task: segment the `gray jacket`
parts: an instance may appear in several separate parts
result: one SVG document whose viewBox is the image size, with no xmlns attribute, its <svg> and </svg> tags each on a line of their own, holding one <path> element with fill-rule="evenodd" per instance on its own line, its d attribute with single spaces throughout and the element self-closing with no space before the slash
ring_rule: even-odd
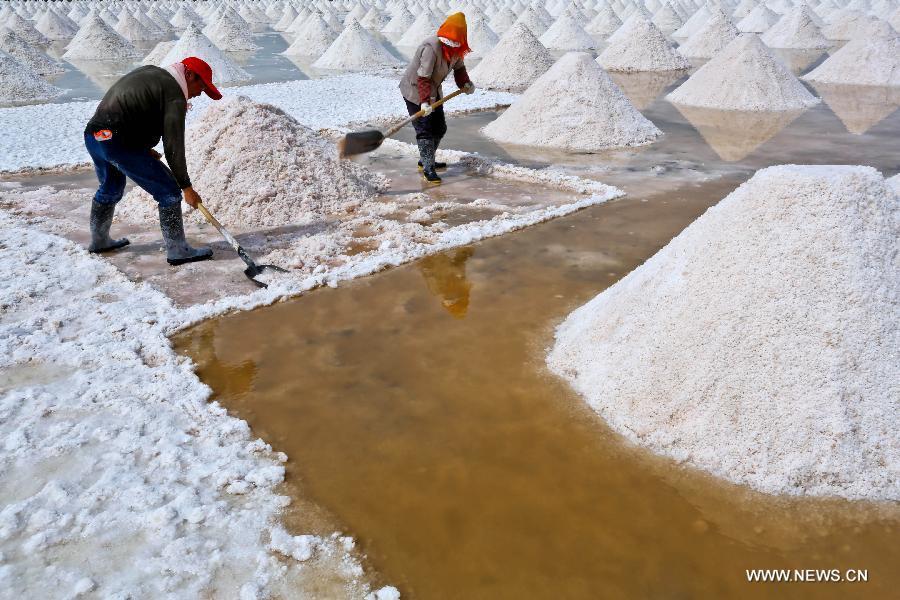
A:
<svg viewBox="0 0 900 600">
<path fill-rule="evenodd" d="M 440 42 L 437 36 L 432 36 L 423 41 L 416 51 L 400 82 L 399 86 L 402 94 L 405 99 L 415 104 L 420 104 L 420 100 L 418 88 L 418 78 L 423 77 L 431 79 L 432 85 L 431 103 L 442 97 L 441 84 L 451 71 L 466 68 L 462 57 L 455 58 L 449 64 L 444 58 Z"/>
</svg>

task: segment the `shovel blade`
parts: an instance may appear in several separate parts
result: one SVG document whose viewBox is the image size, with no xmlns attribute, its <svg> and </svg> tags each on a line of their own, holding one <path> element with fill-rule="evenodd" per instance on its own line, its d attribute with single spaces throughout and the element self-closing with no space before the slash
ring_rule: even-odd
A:
<svg viewBox="0 0 900 600">
<path fill-rule="evenodd" d="M 351 132 L 338 142 L 339 157 L 344 158 L 370 152 L 378 148 L 383 142 L 385 138 L 384 134 L 378 130 L 368 130 L 359 132 Z"/>
<path fill-rule="evenodd" d="M 287 270 L 284 269 L 275 265 L 257 265 L 248 266 L 244 271 L 244 273 L 256 286 L 263 288 L 267 288 L 268 284 L 255 278 L 268 269 L 280 273 L 287 273 Z"/>
</svg>

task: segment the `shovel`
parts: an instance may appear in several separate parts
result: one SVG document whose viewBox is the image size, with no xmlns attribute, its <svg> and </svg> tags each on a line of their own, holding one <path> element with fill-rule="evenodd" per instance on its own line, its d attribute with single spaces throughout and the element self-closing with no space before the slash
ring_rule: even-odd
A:
<svg viewBox="0 0 900 600">
<path fill-rule="evenodd" d="M 425 114 L 424 108 L 408 118 L 384 132 L 377 130 L 369 130 L 357 132 L 351 132 L 338 142 L 339 157 L 344 158 L 373 151 L 379 147 L 385 139 L 392 136 L 405 126 Z M 432 109 L 441 105 L 464 92 L 460 89 L 442 98 L 431 105 Z"/>
<path fill-rule="evenodd" d="M 244 273 L 253 283 L 262 288 L 268 287 L 268 284 L 254 278 L 267 269 L 282 273 L 286 273 L 286 269 L 273 265 L 258 265 L 249 257 L 245 251 L 235 239 L 218 221 L 208 210 L 202 203 L 198 203 L 197 207 L 209 223 L 213 225 L 232 247 L 247 266 Z"/>
</svg>

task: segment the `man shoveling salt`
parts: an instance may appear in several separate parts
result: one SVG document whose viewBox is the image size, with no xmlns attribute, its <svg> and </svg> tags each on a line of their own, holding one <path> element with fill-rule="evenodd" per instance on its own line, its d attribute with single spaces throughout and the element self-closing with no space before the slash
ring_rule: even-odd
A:
<svg viewBox="0 0 900 600">
<path fill-rule="evenodd" d="M 96 253 L 114 250 L 130 244 L 128 238 L 112 239 L 109 234 L 116 204 L 122 199 L 127 177 L 157 200 L 161 229 L 166 247 L 168 264 L 176 265 L 207 259 L 213 255 L 210 248 L 192 248 L 185 239 L 181 205 L 182 193 L 186 204 L 196 209 L 202 198 L 192 187 L 186 164 L 184 142 L 186 113 L 189 99 L 204 93 L 215 101 L 223 96 L 213 84 L 211 66 L 197 57 L 189 57 L 168 67 L 143 66 L 127 74 L 112 86 L 104 96 L 84 132 L 85 145 L 92 159 L 99 182 L 99 187 L 93 198 L 90 217 L 91 242 L 88 251 Z M 162 138 L 168 168 L 159 160 L 161 156 L 153 149 Z"/>
</svg>

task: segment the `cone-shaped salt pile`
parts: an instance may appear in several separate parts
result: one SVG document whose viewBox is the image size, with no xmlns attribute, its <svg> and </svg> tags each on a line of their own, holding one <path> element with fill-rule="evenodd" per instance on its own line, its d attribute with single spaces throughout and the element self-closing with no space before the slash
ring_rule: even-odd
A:
<svg viewBox="0 0 900 600">
<path fill-rule="evenodd" d="M 272 26 L 273 30 L 282 32 L 286 31 L 298 14 L 292 5 L 288 4 L 285 8 L 277 22 Z"/>
<path fill-rule="evenodd" d="M 758 4 L 757 0 L 742 0 L 735 8 L 732 14 L 732 19 L 741 19 L 749 15 Z"/>
<path fill-rule="evenodd" d="M 132 41 L 147 41 L 156 38 L 156 34 L 152 32 L 144 25 L 139 21 L 135 17 L 128 9 L 124 9 L 114 30 L 127 40 Z"/>
<path fill-rule="evenodd" d="M 787 12 L 780 20 L 761 36 L 762 41 L 771 48 L 809 49 L 830 47 L 830 43 L 821 33 L 814 21 L 808 5 L 803 4 Z"/>
<path fill-rule="evenodd" d="M 67 47 L 67 51 L 63 55 L 63 59 L 96 60 L 122 60 L 136 58 L 141 55 L 130 42 L 126 40 L 99 17 L 95 15 L 88 20 L 86 24 L 82 26 Z"/>
<path fill-rule="evenodd" d="M 480 63 L 471 70 L 470 77 L 477 86 L 497 90 L 519 90 L 525 88 L 551 67 L 554 61 L 552 55 L 524 25 L 516 24 L 503 36 L 494 48 L 487 53 Z"/>
<path fill-rule="evenodd" d="M 386 182 L 362 166 L 350 161 L 339 160 L 335 145 L 275 107 L 237 96 L 216 102 L 186 131 L 186 161 L 195 186 L 204 191 L 204 203 L 224 222 L 254 227 L 280 226 L 305 223 L 342 211 L 372 199 Z M 122 213 L 132 220 L 154 221 L 156 212 L 155 202 L 144 192 L 136 187 L 122 203 Z"/>
<path fill-rule="evenodd" d="M 216 23 L 215 27 L 212 30 L 210 39 L 216 46 L 225 51 L 252 51 L 260 48 L 254 43 L 251 28 L 244 23 L 237 20 L 238 18 L 225 13 Z"/>
<path fill-rule="evenodd" d="M 29 67 L 5 51 L 0 50 L 0 104 L 21 104 L 50 99 L 63 94 L 62 90 L 48 83 Z"/>
<path fill-rule="evenodd" d="M 569 151 L 590 152 L 612 147 L 644 145 L 655 140 L 661 133 L 654 125 L 639 113 L 589 53 L 571 52 L 563 56 L 543 75 L 537 79 L 515 103 L 494 121 L 483 129 L 488 137 L 503 143 L 557 148 Z"/>
<path fill-rule="evenodd" d="M 467 40 L 469 45 L 472 50 L 470 56 L 475 57 L 483 57 L 492 49 L 496 46 L 499 41 L 499 36 L 489 27 L 484 19 L 479 18 L 468 21 Z"/>
<path fill-rule="evenodd" d="M 753 33 L 762 33 L 768 30 L 779 20 L 777 15 L 764 4 L 760 4 L 754 9 L 736 25 L 739 31 Z"/>
<path fill-rule="evenodd" d="M 388 50 L 357 22 L 351 22 L 337 38 L 323 55 L 313 63 L 313 67 L 323 69 L 350 70 L 371 70 L 401 66 L 401 61 L 393 56 Z"/>
<path fill-rule="evenodd" d="M 196 25 L 190 25 L 181 37 L 162 60 L 157 64 L 164 66 L 178 62 L 187 57 L 194 56 L 201 58 L 209 64 L 213 72 L 214 83 L 223 85 L 251 80 L 251 75 L 244 70 L 228 57 L 205 36 L 201 32 Z"/>
<path fill-rule="evenodd" d="M 738 30 L 721 11 L 715 11 L 705 24 L 682 45 L 677 50 L 686 57 L 701 58 L 712 58 L 740 34 Z"/>
<path fill-rule="evenodd" d="M 818 67 L 803 77 L 803 79 L 819 83 L 874 86 L 900 86 L 900 38 L 896 33 L 887 37 L 869 37 L 852 40 L 836 52 Z"/>
<path fill-rule="evenodd" d="M 856 38 L 874 19 L 860 11 L 850 9 L 846 9 L 832 15 L 828 23 L 821 28 L 821 32 L 825 38 L 829 40 L 842 41 Z"/>
<path fill-rule="evenodd" d="M 519 17 L 516 22 L 525 25 L 537 37 L 539 37 L 547 31 L 549 27 L 534 7 L 528 7 Z"/>
<path fill-rule="evenodd" d="M 517 19 L 517 15 L 508 8 L 503 8 L 496 14 L 489 24 L 492 30 L 502 35 L 508 30 L 510 29 Z"/>
<path fill-rule="evenodd" d="M 175 40 L 165 40 L 156 44 L 156 45 L 140 63 L 144 65 L 159 65 L 174 46 L 176 42 Z"/>
<path fill-rule="evenodd" d="M 607 47 L 596 60 L 604 69 L 618 71 L 663 71 L 685 69 L 691 66 L 687 59 L 673 49 L 661 31 L 641 14 L 636 14 L 631 16 L 616 34 Z"/>
<path fill-rule="evenodd" d="M 400 36 L 408 30 L 415 21 L 415 17 L 404 7 L 400 7 L 393 17 L 382 30 L 382 34 L 393 36 L 395 35 Z"/>
<path fill-rule="evenodd" d="M 698 31 L 709 19 L 711 15 L 710 11 L 706 6 L 702 6 L 691 15 L 684 24 L 684 25 L 673 33 L 672 37 L 680 41 L 685 40 Z"/>
<path fill-rule="evenodd" d="M 416 47 L 423 42 L 426 38 L 436 35 L 437 30 L 441 24 L 428 12 L 422 12 L 413 23 L 397 41 L 396 46 Z"/>
<path fill-rule="evenodd" d="M 20 16 L 18 13 L 12 12 L 2 25 L 14 32 L 18 36 L 30 44 L 37 45 L 47 45 L 51 43 L 45 36 L 34 28 L 30 22 Z"/>
<path fill-rule="evenodd" d="M 169 22 L 174 27 L 181 30 L 186 29 L 189 25 L 201 23 L 202 19 L 186 4 L 181 4 L 179 8 Z"/>
<path fill-rule="evenodd" d="M 564 12 L 547 30 L 539 39 L 546 48 L 557 50 L 589 50 L 596 47 L 596 43 L 569 12 Z"/>
<path fill-rule="evenodd" d="M 900 285 L 896 262 L 900 247 L 900 199 L 873 168 L 853 166 L 776 166 L 761 171 L 701 217 L 635 271 L 572 313 L 556 332 L 556 343 L 547 360 L 552 370 L 564 377 L 609 424 L 631 441 L 724 478 L 770 493 L 898 500 L 897 476 L 886 465 L 899 465 L 897 386 L 900 376 L 897 359 Z"/>
<path fill-rule="evenodd" d="M 306 25 L 298 32 L 294 42 L 282 53 L 286 55 L 321 56 L 331 46 L 338 36 L 318 14 L 314 14 L 308 19 Z"/>
<path fill-rule="evenodd" d="M 755 34 L 741 34 L 716 56 L 700 68 L 683 84 L 667 96 L 668 101 L 678 104 L 727 110 L 766 111 L 798 110 L 814 105 L 819 102 L 788 69 L 785 65 L 772 55 Z"/>
<path fill-rule="evenodd" d="M 589 22 L 585 29 L 587 33 L 603 37 L 607 37 L 617 30 L 622 24 L 622 22 L 615 13 L 608 5 L 604 4 L 599 7 L 597 15 Z"/>
<path fill-rule="evenodd" d="M 72 39 L 77 32 L 78 28 L 71 20 L 58 14 L 53 9 L 47 9 L 37 21 L 34 27 L 38 31 L 48 39 L 55 41 Z"/>
<path fill-rule="evenodd" d="M 670 35 L 682 26 L 683 22 L 679 14 L 672 6 L 671 2 L 667 2 L 660 7 L 654 15 L 652 21 L 665 35 Z"/>
<path fill-rule="evenodd" d="M 365 15 L 360 21 L 360 24 L 365 28 L 373 32 L 379 32 L 386 26 L 389 21 L 389 19 L 373 7 Z"/>
<path fill-rule="evenodd" d="M 64 71 L 63 67 L 37 48 L 28 43 L 9 30 L 0 28 L 0 49 L 7 52 L 17 59 L 25 64 L 39 75 L 52 75 L 61 73 Z"/>
</svg>

